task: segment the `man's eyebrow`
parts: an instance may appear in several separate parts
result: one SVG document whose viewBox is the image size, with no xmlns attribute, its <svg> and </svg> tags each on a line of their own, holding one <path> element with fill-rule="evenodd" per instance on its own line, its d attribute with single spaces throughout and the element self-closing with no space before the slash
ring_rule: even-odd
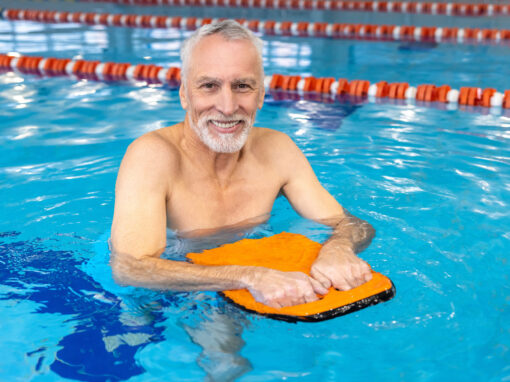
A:
<svg viewBox="0 0 510 382">
<path fill-rule="evenodd" d="M 217 83 L 221 83 L 221 80 L 217 78 L 205 76 L 201 76 L 203 77 L 199 77 L 196 82 L 198 83 L 213 82 Z"/>
<path fill-rule="evenodd" d="M 253 78 L 249 77 L 245 78 L 242 78 L 236 79 L 233 81 L 231 81 L 235 84 L 243 83 L 247 83 L 251 85 L 256 85 L 257 81 Z"/>
</svg>

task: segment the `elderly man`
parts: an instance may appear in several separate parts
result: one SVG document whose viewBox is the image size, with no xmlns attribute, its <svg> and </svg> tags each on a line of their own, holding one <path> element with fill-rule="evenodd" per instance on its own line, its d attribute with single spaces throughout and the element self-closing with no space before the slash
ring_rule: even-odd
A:
<svg viewBox="0 0 510 382">
<path fill-rule="evenodd" d="M 179 94 L 186 116 L 183 122 L 151 132 L 135 140 L 129 147 L 121 164 L 116 185 L 115 211 L 112 228 L 112 266 L 115 279 L 122 284 L 175 291 L 248 289 L 258 301 L 277 308 L 314 301 L 331 286 L 341 290 L 351 289 L 371 279 L 370 267 L 355 254 L 369 244 L 374 234 L 373 228 L 367 223 L 347 213 L 321 185 L 304 155 L 287 135 L 272 129 L 253 127 L 256 113 L 263 105 L 265 91 L 260 39 L 234 21 L 228 20 L 199 28 L 184 44 L 182 50 L 182 82 Z M 284 195 L 300 215 L 334 227 L 332 235 L 324 244 L 308 276 L 299 272 L 283 272 L 261 267 L 233 266 L 202 266 L 160 258 L 165 247 L 167 227 L 181 235 L 205 235 L 230 226 L 259 224 L 268 218 L 275 200 L 280 193 Z"/>
</svg>

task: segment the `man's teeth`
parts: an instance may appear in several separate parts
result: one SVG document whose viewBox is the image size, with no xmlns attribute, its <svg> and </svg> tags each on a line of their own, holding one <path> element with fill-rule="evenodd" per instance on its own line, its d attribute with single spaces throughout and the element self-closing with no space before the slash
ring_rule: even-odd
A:
<svg viewBox="0 0 510 382">
<path fill-rule="evenodd" d="M 212 123 L 218 127 L 225 129 L 231 128 L 232 127 L 236 125 L 240 121 L 235 121 L 221 122 L 219 121 L 211 120 Z"/>
</svg>

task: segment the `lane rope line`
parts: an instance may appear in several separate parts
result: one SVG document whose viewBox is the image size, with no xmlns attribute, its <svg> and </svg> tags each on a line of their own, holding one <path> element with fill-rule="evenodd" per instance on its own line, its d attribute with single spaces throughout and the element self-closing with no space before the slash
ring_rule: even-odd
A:
<svg viewBox="0 0 510 382">
<path fill-rule="evenodd" d="M 431 103 L 500 109 L 510 109 L 510 89 L 502 92 L 493 88 L 465 87 L 454 89 L 447 85 L 438 86 L 431 84 L 412 86 L 407 82 L 393 83 L 382 81 L 374 83 L 364 80 L 349 80 L 344 78 L 324 77 L 306 77 L 277 74 L 265 76 L 264 85 L 267 91 L 274 95 L 274 99 L 298 99 L 303 96 L 308 99 L 329 102 L 337 98 L 348 97 L 353 97 L 358 100 L 388 100 Z M 176 67 L 166 68 L 158 65 L 105 62 L 94 60 L 74 60 L 67 58 L 47 58 L 36 56 L 26 56 L 15 53 L 13 54 L 0 54 L 0 73 L 12 71 L 21 74 L 30 74 L 42 76 L 67 76 L 77 79 L 83 79 L 99 81 L 120 81 L 143 82 L 147 84 L 161 84 L 176 88 L 180 83 L 180 68 Z"/>
<path fill-rule="evenodd" d="M 306 37 L 317 37 L 379 41 L 417 41 L 480 44 L 510 44 L 510 29 L 451 28 L 447 27 L 420 27 L 412 26 L 360 24 L 313 22 L 269 21 L 235 19 L 241 24 L 253 31 L 266 35 Z M 142 28 L 175 28 L 183 30 L 194 30 L 202 26 L 223 19 L 170 16 L 139 15 L 133 14 L 118 14 L 87 12 L 65 12 L 42 10 L 0 9 L 0 18 L 12 21 L 29 21 L 49 23 L 75 23 L 79 24 Z"/>
<path fill-rule="evenodd" d="M 120 4 L 125 5 L 195 7 L 219 7 L 275 9 L 345 11 L 378 12 L 412 14 L 423 14 L 457 16 L 499 16 L 510 15 L 510 4 L 490 4 L 422 2 L 382 1 L 355 1 L 333 0 L 85 0 L 81 2 L 96 2 Z"/>
</svg>

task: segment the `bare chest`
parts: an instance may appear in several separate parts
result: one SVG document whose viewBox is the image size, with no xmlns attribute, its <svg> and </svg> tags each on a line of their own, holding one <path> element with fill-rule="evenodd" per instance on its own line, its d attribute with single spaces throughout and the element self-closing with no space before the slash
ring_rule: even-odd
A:
<svg viewBox="0 0 510 382">
<path fill-rule="evenodd" d="M 181 231 L 190 231 L 216 228 L 235 225 L 242 222 L 251 221 L 270 214 L 274 202 L 281 188 L 281 183 L 276 176 L 268 174 L 258 176 L 252 175 L 235 179 L 226 186 L 222 186 L 212 180 L 191 178 L 183 178 L 174 184 L 171 195 L 167 203 L 167 224 L 169 228 Z"/>
</svg>

